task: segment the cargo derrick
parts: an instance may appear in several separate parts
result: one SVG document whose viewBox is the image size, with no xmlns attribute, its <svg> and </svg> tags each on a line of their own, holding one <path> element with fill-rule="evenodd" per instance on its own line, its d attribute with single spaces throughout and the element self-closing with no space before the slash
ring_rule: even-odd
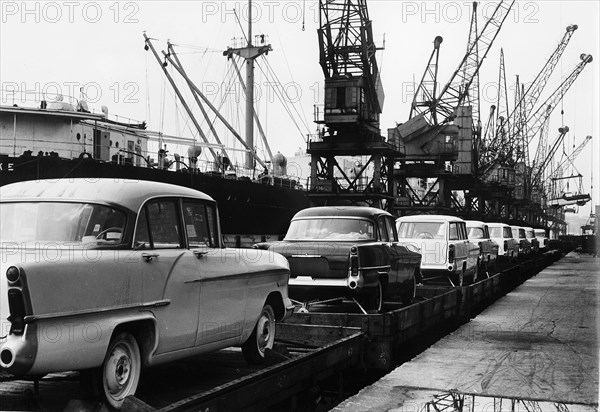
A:
<svg viewBox="0 0 600 412">
<path fill-rule="evenodd" d="M 550 116 L 587 64 L 594 60 L 590 54 L 580 54 L 581 61 L 577 64 L 569 76 L 564 79 L 558 87 L 538 108 L 534 113 L 529 114 L 524 122 L 516 122 L 515 128 L 511 137 L 511 141 L 517 143 L 513 158 L 509 160 L 509 164 L 514 167 L 516 176 L 515 200 L 511 214 L 519 220 L 523 220 L 532 225 L 538 224 L 539 217 L 544 214 L 541 201 L 541 194 L 535 190 L 540 186 L 539 182 L 533 182 L 534 165 L 529 159 L 530 148 L 534 147 L 534 142 L 537 151 L 541 145 L 546 145 L 543 134 L 541 139 L 538 135 L 548 121 Z"/>
<path fill-rule="evenodd" d="M 535 161 L 538 165 L 545 156 L 545 148 L 547 144 L 547 120 L 556 102 L 547 105 L 543 105 L 533 114 L 533 109 L 578 25 L 571 25 L 566 28 L 565 34 L 540 71 L 526 90 L 517 77 L 515 89 L 515 104 L 513 110 L 504 122 L 505 127 L 496 129 L 495 135 L 486 134 L 483 150 L 479 155 L 478 178 L 490 184 L 496 183 L 508 191 L 509 196 L 499 197 L 487 201 L 492 203 L 494 209 L 500 211 L 500 217 L 504 219 L 509 218 L 526 220 L 533 225 L 544 223 L 543 212 L 540 207 L 542 201 L 540 195 L 536 202 L 528 202 L 534 193 L 526 188 L 525 175 L 533 170 L 529 158 L 529 148 L 530 136 L 539 133 L 540 141 Z M 510 193 L 514 187 L 514 193 Z"/>
<path fill-rule="evenodd" d="M 323 107 L 315 110 L 315 122 L 322 125 L 318 136 L 309 140 L 307 153 L 311 155 L 311 174 L 309 196 L 313 204 L 365 204 L 390 210 L 394 196 L 391 174 L 394 160 L 402 155 L 397 144 L 386 142 L 380 133 L 379 118 L 382 109 L 384 97 L 375 54 L 377 50 L 373 39 L 372 28 L 365 0 L 320 0 L 320 27 L 318 31 L 320 51 L 320 62 L 325 78 L 325 98 Z M 357 160 L 354 168 L 346 170 L 342 157 L 361 156 L 365 163 Z"/>
<path fill-rule="evenodd" d="M 400 160 L 400 168 L 395 171 L 394 177 L 398 185 L 399 196 L 395 208 L 400 215 L 415 213 L 446 213 L 452 211 L 460 215 L 469 215 L 473 201 L 472 195 L 485 187 L 473 178 L 476 167 L 477 149 L 480 144 L 481 127 L 479 120 L 478 72 L 514 3 L 501 1 L 481 31 L 477 34 L 477 3 L 473 3 L 473 11 L 467 51 L 458 67 L 437 97 L 435 93 L 439 47 L 442 37 L 437 38 L 425 73 L 418 87 L 411 108 L 409 120 L 388 131 L 389 139 L 398 139 L 405 147 L 405 157 Z M 484 204 L 475 198 L 475 208 L 480 216 L 484 212 Z M 462 190 L 466 197 L 460 199 L 453 195 L 452 190 Z"/>
</svg>

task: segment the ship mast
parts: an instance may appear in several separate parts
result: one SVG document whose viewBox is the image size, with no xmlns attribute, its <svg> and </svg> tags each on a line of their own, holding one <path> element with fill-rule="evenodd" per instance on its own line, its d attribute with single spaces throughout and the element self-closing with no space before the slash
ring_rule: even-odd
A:
<svg viewBox="0 0 600 412">
<path fill-rule="evenodd" d="M 271 51 L 272 49 L 270 44 L 259 46 L 254 46 L 252 40 L 252 0 L 248 0 L 248 28 L 247 43 L 246 47 L 236 48 L 228 48 L 223 54 L 229 58 L 235 54 L 245 59 L 246 63 L 246 83 L 245 87 L 246 93 L 246 123 L 245 138 L 246 146 L 254 150 L 254 115 L 254 62 L 256 58 Z M 245 167 L 249 169 L 254 169 L 254 154 L 247 151 L 245 159 Z"/>
</svg>

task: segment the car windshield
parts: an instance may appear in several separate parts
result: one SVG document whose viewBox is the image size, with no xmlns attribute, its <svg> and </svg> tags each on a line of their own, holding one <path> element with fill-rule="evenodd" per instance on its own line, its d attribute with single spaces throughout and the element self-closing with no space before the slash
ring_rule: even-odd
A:
<svg viewBox="0 0 600 412">
<path fill-rule="evenodd" d="M 367 220 L 347 218 L 320 218 L 302 219 L 292 221 L 284 240 L 375 240 L 375 233 L 373 223 Z"/>
<path fill-rule="evenodd" d="M 502 238 L 502 228 L 500 227 L 489 227 L 489 233 L 491 238 Z"/>
<path fill-rule="evenodd" d="M 400 222 L 398 229 L 399 238 L 405 238 L 412 239 L 416 238 L 421 239 L 445 239 L 446 237 L 445 226 L 443 222 Z"/>
<path fill-rule="evenodd" d="M 535 233 L 536 237 L 545 237 L 545 231 L 543 230 L 535 230 Z"/>
<path fill-rule="evenodd" d="M 467 229 L 469 230 L 468 237 L 470 239 L 481 239 L 485 238 L 485 236 L 483 228 L 477 227 L 471 227 Z"/>
<path fill-rule="evenodd" d="M 0 204 L 0 241 L 4 244 L 14 242 L 20 245 L 30 243 L 48 243 L 67 244 L 74 247 L 85 244 L 99 245 L 115 245 L 121 243 L 125 227 L 126 217 L 123 212 L 107 206 L 85 203 L 57 202 L 9 202 Z"/>
</svg>

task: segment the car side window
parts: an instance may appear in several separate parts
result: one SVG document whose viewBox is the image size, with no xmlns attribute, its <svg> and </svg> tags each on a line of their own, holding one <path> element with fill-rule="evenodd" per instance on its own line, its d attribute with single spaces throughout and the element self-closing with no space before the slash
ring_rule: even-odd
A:
<svg viewBox="0 0 600 412">
<path fill-rule="evenodd" d="M 145 205 L 139 218 L 136 230 L 136 245 L 139 247 L 143 244 L 149 245 L 150 248 L 158 249 L 165 248 L 178 248 L 182 247 L 181 234 L 179 227 L 178 210 L 178 205 L 175 199 L 162 199 L 151 201 Z"/>
<path fill-rule="evenodd" d="M 459 240 L 459 233 L 458 224 L 456 223 L 450 223 L 449 226 L 449 240 Z"/>
<path fill-rule="evenodd" d="M 386 227 L 385 217 L 382 216 L 378 218 L 377 227 L 378 225 L 378 237 L 380 241 L 389 242 L 388 231 Z"/>
<path fill-rule="evenodd" d="M 504 237 L 507 238 L 512 238 L 513 236 L 512 232 L 510 227 L 504 227 Z"/>
<path fill-rule="evenodd" d="M 213 206 L 202 202 L 187 200 L 183 200 L 184 221 L 188 242 L 190 248 L 207 247 L 217 247 L 218 243 L 216 237 L 216 215 Z"/>
</svg>

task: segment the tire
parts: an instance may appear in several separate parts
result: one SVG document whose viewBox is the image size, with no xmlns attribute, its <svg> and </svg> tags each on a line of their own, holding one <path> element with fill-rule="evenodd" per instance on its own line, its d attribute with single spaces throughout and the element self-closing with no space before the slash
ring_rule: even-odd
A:
<svg viewBox="0 0 600 412">
<path fill-rule="evenodd" d="M 275 336 L 275 317 L 273 309 L 269 304 L 265 304 L 261 312 L 258 320 L 251 335 L 242 346 L 242 353 L 247 363 L 252 364 L 260 364 L 264 363 L 266 351 L 268 349 L 272 349 L 273 347 Z"/>
<path fill-rule="evenodd" d="M 369 313 L 378 313 L 382 310 L 383 298 L 383 287 L 381 281 L 378 280 L 375 287 L 365 288 L 364 292 L 360 298 L 359 302 L 363 309 Z"/>
<path fill-rule="evenodd" d="M 406 281 L 401 294 L 401 300 L 403 304 L 408 305 L 412 304 L 416 295 L 416 286 L 417 282 L 416 277 L 416 272 L 411 281 Z M 407 283 L 410 286 L 406 286 Z"/>
<path fill-rule="evenodd" d="M 141 369 L 141 358 L 138 344 L 135 338 L 129 332 L 122 332 L 112 338 L 104 361 L 101 367 L 101 387 L 102 393 L 109 407 L 115 409 L 120 409 L 126 397 L 135 394 L 139 381 Z"/>
</svg>

